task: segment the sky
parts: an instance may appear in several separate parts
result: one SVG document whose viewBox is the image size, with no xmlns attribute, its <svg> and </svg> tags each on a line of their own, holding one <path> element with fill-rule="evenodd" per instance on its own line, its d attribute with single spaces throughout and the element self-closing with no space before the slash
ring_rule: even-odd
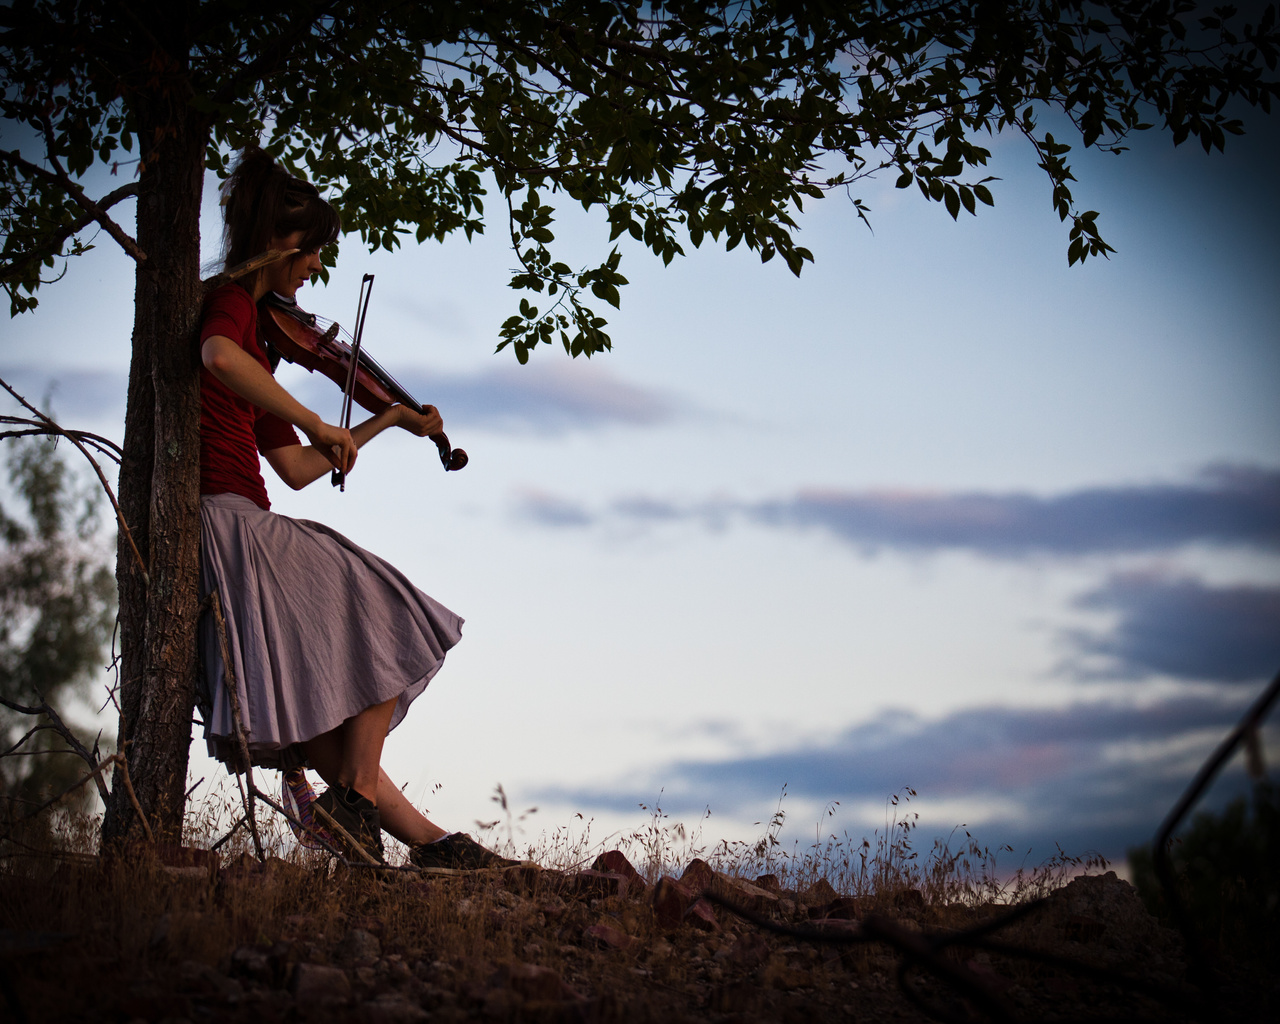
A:
<svg viewBox="0 0 1280 1024">
<path fill-rule="evenodd" d="M 371 255 L 347 239 L 329 285 L 300 292 L 305 308 L 350 323 L 362 273 L 377 275 L 364 341 L 419 399 L 436 404 L 471 465 L 446 477 L 430 445 L 399 432 L 370 444 L 342 494 L 321 483 L 296 494 L 267 476 L 275 511 L 326 522 L 389 560 L 466 620 L 463 641 L 387 744 L 385 767 L 447 829 L 500 817 L 494 787 L 508 795 L 518 841 L 588 825 L 596 840 L 644 826 L 654 808 L 701 831 L 705 843 L 757 839 L 782 801 L 788 843 L 884 829 L 889 798 L 910 788 L 919 846 L 962 825 L 988 847 L 1010 845 L 1012 863 L 1034 865 L 1061 849 L 1118 859 L 1151 835 L 1203 760 L 1280 667 L 1280 204 L 1273 183 L 1280 124 L 1261 118 L 1221 156 L 1147 137 L 1121 157 L 1076 154 L 1077 196 L 1118 252 L 1069 269 L 1065 233 L 1025 142 L 992 139 L 995 207 L 958 220 L 888 179 L 866 185 L 871 230 L 840 197 L 808 205 L 799 239 L 817 258 L 799 277 L 746 251 L 693 250 L 667 267 L 624 241 L 622 310 L 607 310 L 614 350 L 587 361 L 544 347 L 523 367 L 495 349 L 498 326 L 517 306 L 503 232 Z M 133 301 L 129 261 L 102 238 L 28 314 L 3 326 L 0 375 L 36 398 L 49 390 L 61 422 L 121 439 Z M 607 247 L 600 219 L 566 208 L 556 222 L 569 262 L 597 260 Z M 340 396 L 332 385 L 286 367 L 280 379 L 321 414 L 336 417 Z M 196 740 L 191 765 L 198 798 L 224 777 Z M 217 208 L 213 181 L 206 183 L 203 254 L 217 257 Z M 1208 799 L 1218 805 L 1243 787 L 1239 758 Z"/>
</svg>

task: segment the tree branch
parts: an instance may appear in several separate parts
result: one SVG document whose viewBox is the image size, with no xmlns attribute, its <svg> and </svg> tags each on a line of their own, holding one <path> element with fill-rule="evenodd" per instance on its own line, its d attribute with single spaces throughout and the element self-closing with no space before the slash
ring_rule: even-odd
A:
<svg viewBox="0 0 1280 1024">
<path fill-rule="evenodd" d="M 66 225 L 53 234 L 45 245 L 19 253 L 7 263 L 0 265 L 0 280 L 10 277 L 17 269 L 33 261 L 39 261 L 57 254 L 66 240 L 95 221 L 94 217 L 87 212 L 80 217 Z M 97 201 L 97 206 L 105 211 L 124 199 L 138 195 L 138 183 L 132 182 L 112 192 Z"/>
<path fill-rule="evenodd" d="M 34 728 L 17 744 L 4 754 L 9 755 L 31 735 L 42 729 L 49 729 L 58 733 L 76 755 L 80 756 L 93 770 L 96 765 L 95 757 L 89 752 L 52 707 L 41 697 L 42 703 L 35 707 L 27 707 L 0 697 L 0 703 L 11 709 L 27 715 L 46 715 L 52 724 Z M 90 776 L 96 779 L 99 793 L 105 805 L 109 793 L 99 774 L 94 774 L 79 781 L 73 789 L 84 783 Z"/>
<path fill-rule="evenodd" d="M 211 103 L 225 104 L 240 96 L 241 85 L 263 81 L 275 72 L 293 46 L 338 5 L 336 0 L 332 0 L 314 13 L 310 18 L 299 19 L 296 24 L 290 26 L 262 50 L 257 57 L 245 65 L 210 96 Z"/>
<path fill-rule="evenodd" d="M 138 262 L 144 262 L 147 258 L 135 241 L 107 215 L 106 209 L 86 196 L 82 187 L 71 179 L 50 153 L 50 159 L 58 169 L 56 174 L 24 159 L 17 151 L 0 150 L 0 158 L 46 184 L 53 185 L 60 189 L 88 214 L 89 218 L 99 223 L 124 250 Z"/>
<path fill-rule="evenodd" d="M 88 452 L 75 431 L 68 431 L 25 399 L 7 382 L 0 378 L 0 386 L 27 409 L 32 412 L 47 429 L 47 433 L 68 438 L 86 458 L 93 468 L 116 513 L 117 519 L 133 552 L 143 576 L 144 584 L 149 587 L 150 581 L 146 566 L 140 554 L 112 489 L 96 460 Z"/>
<path fill-rule="evenodd" d="M 268 250 L 210 278 L 202 282 L 202 288 L 205 295 L 221 286 L 255 271 L 259 270 L 273 264 L 286 257 L 296 254 L 298 249 Z"/>
<path fill-rule="evenodd" d="M 121 777 L 131 803 L 143 827 L 144 833 L 148 842 L 153 841 L 153 835 L 147 818 L 143 812 L 135 794 L 128 771 L 127 760 L 123 754 L 113 754 L 96 765 L 90 760 L 91 770 L 77 782 L 60 793 L 52 797 L 20 819 L 13 821 L 9 832 L 0 835 L 0 839 L 6 839 L 16 826 L 35 817 L 92 779 L 96 780 L 100 794 L 106 792 L 100 773 L 113 764 L 121 770 Z"/>
<path fill-rule="evenodd" d="M 63 436 L 42 421 L 25 419 L 0 414 L 0 424 L 12 424 L 29 428 L 24 430 L 13 430 L 0 432 L 0 438 L 31 436 Z M 122 450 L 114 441 L 91 432 L 75 430 L 65 430 L 66 436 L 73 436 L 90 445 L 119 465 L 122 459 Z"/>
</svg>

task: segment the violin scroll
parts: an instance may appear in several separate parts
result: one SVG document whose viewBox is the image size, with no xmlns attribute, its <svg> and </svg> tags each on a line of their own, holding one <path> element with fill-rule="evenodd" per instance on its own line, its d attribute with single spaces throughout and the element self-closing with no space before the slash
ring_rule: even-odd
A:
<svg viewBox="0 0 1280 1024">
<path fill-rule="evenodd" d="M 464 450 L 451 448 L 447 436 L 442 434 L 431 435 L 431 439 L 436 443 L 444 470 L 449 471 L 455 471 L 460 470 L 468 464 L 468 455 Z"/>
</svg>

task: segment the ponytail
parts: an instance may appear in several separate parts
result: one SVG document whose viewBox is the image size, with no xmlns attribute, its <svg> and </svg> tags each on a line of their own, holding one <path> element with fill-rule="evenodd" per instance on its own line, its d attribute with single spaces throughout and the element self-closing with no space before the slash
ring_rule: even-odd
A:
<svg viewBox="0 0 1280 1024">
<path fill-rule="evenodd" d="M 256 146 L 245 148 L 231 176 L 222 186 L 224 213 L 224 267 L 229 269 L 267 250 L 273 237 L 282 238 L 298 231 L 304 232 L 298 247 L 305 252 L 335 242 L 341 229 L 338 214 L 320 195 L 314 185 L 287 172 L 268 154 Z"/>
</svg>

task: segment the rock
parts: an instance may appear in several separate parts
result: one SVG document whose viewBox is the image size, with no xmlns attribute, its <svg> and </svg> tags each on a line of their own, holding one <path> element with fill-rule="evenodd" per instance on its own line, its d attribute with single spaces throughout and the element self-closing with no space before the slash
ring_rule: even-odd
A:
<svg viewBox="0 0 1280 1024">
<path fill-rule="evenodd" d="M 812 884 L 803 895 L 803 902 L 810 906 L 831 903 L 839 895 L 824 876 Z"/>
<path fill-rule="evenodd" d="M 210 965 L 190 960 L 181 962 L 178 968 L 177 975 L 182 992 L 216 998 L 228 1002 L 237 1002 L 244 996 L 244 991 L 239 982 L 223 975 Z"/>
<path fill-rule="evenodd" d="M 629 893 L 629 879 L 621 874 L 588 869 L 569 876 L 565 879 L 565 895 L 578 898 L 591 898 L 624 897 Z"/>
<path fill-rule="evenodd" d="M 915 889 L 905 889 L 893 894 L 893 904 L 896 909 L 903 910 L 922 910 L 926 904 L 922 893 Z"/>
<path fill-rule="evenodd" d="M 654 888 L 653 905 L 656 923 L 665 930 L 674 930 L 682 924 L 686 914 L 696 897 L 688 886 L 668 876 L 663 876 Z"/>
<path fill-rule="evenodd" d="M 239 976 L 268 983 L 272 980 L 273 972 L 271 960 L 266 952 L 251 946 L 240 946 L 230 956 L 230 973 Z"/>
<path fill-rule="evenodd" d="M 782 890 L 780 882 L 776 875 L 771 873 L 758 876 L 754 881 L 755 886 L 776 895 L 780 894 Z"/>
<path fill-rule="evenodd" d="M 690 907 L 685 916 L 685 922 L 698 930 L 709 931 L 719 931 L 720 927 L 713 908 L 706 900 L 698 899 Z"/>
<path fill-rule="evenodd" d="M 628 894 L 634 896 L 643 895 L 647 889 L 647 885 L 639 873 L 620 850 L 613 850 L 600 854 L 591 866 L 593 870 L 622 875 L 628 880 Z"/>
<path fill-rule="evenodd" d="M 732 905 L 758 912 L 762 912 L 772 909 L 778 902 L 778 896 L 749 882 L 716 873 L 708 890 L 714 895 Z"/>
<path fill-rule="evenodd" d="M 593 940 L 604 946 L 616 949 L 628 949 L 634 941 L 632 937 L 622 930 L 599 922 L 584 929 L 584 938 Z"/>
<path fill-rule="evenodd" d="M 1125 960 L 1143 960 L 1152 949 L 1176 956 L 1178 940 L 1164 931 L 1142 903 L 1135 888 L 1111 871 L 1101 875 L 1079 876 L 1051 895 L 1041 919 L 1033 917 L 1028 926 L 1034 931 L 1047 928 L 1067 939 L 1115 950 Z"/>
<path fill-rule="evenodd" d="M 351 997 L 351 986 L 346 974 L 340 968 L 306 963 L 300 963 L 295 966 L 291 988 L 300 1008 L 312 1009 L 336 1003 L 344 1003 Z"/>
<path fill-rule="evenodd" d="M 810 908 L 809 915 L 811 919 L 829 919 L 856 920 L 861 918 L 865 913 L 867 901 L 863 898 L 838 897 L 828 903 Z"/>
<path fill-rule="evenodd" d="M 764 911 L 776 905 L 778 898 L 774 893 L 745 881 L 717 872 L 704 860 L 694 859 L 685 869 L 680 881 L 696 898 L 708 892 L 733 905 L 756 911 Z"/>
<path fill-rule="evenodd" d="M 761 973 L 761 980 L 765 986 L 785 991 L 790 991 L 813 986 L 812 972 L 790 966 L 783 955 L 779 953 L 771 957 Z"/>
<path fill-rule="evenodd" d="M 770 954 L 770 947 L 768 942 L 763 936 L 756 932 L 745 932 L 730 946 L 723 949 L 716 954 L 718 959 L 723 952 L 725 959 L 749 968 L 755 967 L 767 960 Z"/>
<path fill-rule="evenodd" d="M 419 1024 L 430 1019 L 430 1015 L 419 1006 L 397 993 L 385 993 L 358 1008 L 355 1018 L 360 1024 Z"/>
<path fill-rule="evenodd" d="M 503 882 L 511 891 L 531 895 L 536 892 L 544 874 L 544 870 L 538 865 L 531 863 L 524 863 L 506 868 L 503 872 Z"/>
<path fill-rule="evenodd" d="M 550 968 L 520 961 L 512 961 L 500 966 L 490 980 L 491 984 L 511 989 L 521 995 L 525 1000 L 539 1002 L 555 1002 L 580 999 L 579 994 L 564 982 L 559 974 Z"/>
<path fill-rule="evenodd" d="M 335 955 L 338 960 L 344 962 L 350 962 L 366 960 L 376 960 L 381 954 L 381 943 L 372 933 L 360 928 L 353 928 L 347 932 L 336 948 Z"/>
<path fill-rule="evenodd" d="M 712 885 L 715 878 L 715 872 L 705 860 L 695 858 L 689 864 L 679 880 L 697 896 L 701 896 Z"/>
</svg>

